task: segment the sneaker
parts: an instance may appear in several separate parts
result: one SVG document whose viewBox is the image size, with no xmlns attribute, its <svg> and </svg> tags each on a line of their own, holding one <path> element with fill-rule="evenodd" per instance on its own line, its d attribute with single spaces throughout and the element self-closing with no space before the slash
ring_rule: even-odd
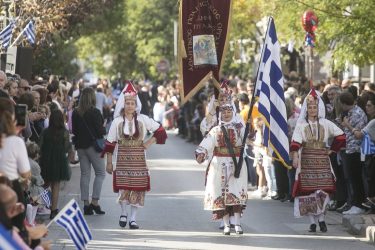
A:
<svg viewBox="0 0 375 250">
<path fill-rule="evenodd" d="M 370 198 L 369 196 L 367 199 L 368 203 L 369 201 L 374 207 L 375 205 L 375 197 Z"/>
<path fill-rule="evenodd" d="M 370 201 L 368 201 L 363 203 L 362 202 L 362 206 L 368 209 L 371 209 L 373 205 Z"/>
<path fill-rule="evenodd" d="M 49 215 L 51 212 L 51 210 L 45 207 L 39 207 L 37 211 L 37 214 L 40 215 Z"/>
<path fill-rule="evenodd" d="M 348 210 L 343 212 L 342 214 L 347 215 L 355 215 L 362 214 L 366 211 L 365 210 L 355 206 L 353 206 Z"/>
<path fill-rule="evenodd" d="M 349 210 L 351 207 L 346 203 L 337 209 L 336 210 L 337 212 L 342 213 Z"/>
</svg>

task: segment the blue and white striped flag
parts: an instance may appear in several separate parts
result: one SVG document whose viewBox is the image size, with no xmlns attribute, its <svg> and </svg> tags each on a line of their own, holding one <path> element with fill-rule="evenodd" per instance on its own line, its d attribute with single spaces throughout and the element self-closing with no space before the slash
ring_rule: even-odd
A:
<svg viewBox="0 0 375 250">
<path fill-rule="evenodd" d="M 7 231 L 0 223 L 0 250 L 19 250 L 23 249 L 12 239 L 11 231 Z"/>
<path fill-rule="evenodd" d="M 26 26 L 22 32 L 25 37 L 30 44 L 33 45 L 35 44 L 35 29 L 33 20 L 30 20 L 28 24 Z"/>
<path fill-rule="evenodd" d="M 51 205 L 51 198 L 50 193 L 48 189 L 45 189 L 40 195 L 46 206 L 46 207 L 50 207 Z"/>
<path fill-rule="evenodd" d="M 361 146 L 361 153 L 364 155 L 368 155 L 375 154 L 375 145 L 374 141 L 372 141 L 368 133 L 366 132 L 362 132 L 364 133 Z"/>
<path fill-rule="evenodd" d="M 14 23 L 12 20 L 0 33 L 0 40 L 2 41 L 1 46 L 4 48 L 8 48 L 10 44 L 12 37 L 12 32 L 14 27 Z"/>
<path fill-rule="evenodd" d="M 289 167 L 289 151 L 288 132 L 287 119 L 283 85 L 284 87 L 284 82 L 280 59 L 280 45 L 277 38 L 276 31 L 273 18 L 270 18 L 268 24 L 266 36 L 256 82 L 256 96 L 258 103 L 258 109 L 265 121 L 264 132 L 263 145 L 267 147 L 272 154 L 272 156 L 279 160 L 287 167 Z"/>
<path fill-rule="evenodd" d="M 54 219 L 54 221 L 64 228 L 74 243 L 77 249 L 81 250 L 82 249 L 86 249 L 87 245 L 92 238 L 92 235 L 85 220 L 77 202 L 73 198 L 59 213 Z"/>
</svg>

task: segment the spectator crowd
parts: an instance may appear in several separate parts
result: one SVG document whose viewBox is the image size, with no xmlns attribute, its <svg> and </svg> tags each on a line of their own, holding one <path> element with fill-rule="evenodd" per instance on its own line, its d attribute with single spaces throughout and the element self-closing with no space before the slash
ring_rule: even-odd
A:
<svg viewBox="0 0 375 250">
<path fill-rule="evenodd" d="M 35 224 L 37 214 L 48 214 L 52 220 L 58 212 L 60 183 L 70 180 L 71 168 L 80 162 L 81 170 L 81 193 L 85 214 L 104 214 L 98 203 L 102 183 L 105 176 L 104 164 L 95 164 L 97 155 L 89 150 L 92 136 L 96 139 L 104 137 L 110 126 L 116 101 L 124 86 L 124 81 L 120 79 L 111 82 L 106 79 L 99 79 L 96 84 L 91 85 L 81 79 L 69 82 L 66 78 L 52 75 L 47 77 L 37 77 L 29 81 L 18 76 L 0 72 L 0 223 L 9 230 L 13 238 L 27 249 L 49 249 L 51 243 L 41 240 L 47 233 L 47 226 Z M 326 110 L 326 118 L 338 125 L 346 134 L 346 149 L 336 154 L 331 154 L 330 158 L 335 177 L 336 192 L 331 198 L 330 209 L 345 214 L 361 214 L 367 211 L 374 212 L 375 202 L 375 151 L 364 152 L 362 145 L 365 138 L 375 141 L 375 83 L 354 84 L 348 79 L 341 81 L 332 77 L 325 82 L 321 82 L 314 87 L 322 94 Z M 178 131 L 178 136 L 192 143 L 198 144 L 203 138 L 200 128 L 200 124 L 207 113 L 208 103 L 214 93 L 213 84 L 209 83 L 190 100 L 182 105 L 179 90 L 179 81 L 154 82 L 143 80 L 134 82 L 142 105 L 141 113 L 150 117 L 162 124 L 165 129 Z M 261 131 L 263 124 L 258 113 L 252 112 L 252 132 L 245 150 L 249 187 L 261 198 L 293 202 L 292 191 L 295 176 L 295 169 L 288 169 L 278 162 L 267 156 L 260 142 L 262 137 Z M 302 100 L 310 88 L 306 80 L 293 73 L 285 77 L 285 96 L 290 140 L 297 121 Z M 238 113 L 246 123 L 254 88 L 254 82 L 230 76 L 227 78 Z M 92 164 L 95 174 L 94 187 L 95 193 L 89 202 L 88 191 Z M 87 120 L 100 121 L 95 125 L 88 121 L 88 131 L 75 121 L 80 114 Z M 51 194 L 51 204 L 47 204 L 40 196 L 47 189 Z M 91 114 L 83 115 L 91 109 L 96 109 Z"/>
</svg>

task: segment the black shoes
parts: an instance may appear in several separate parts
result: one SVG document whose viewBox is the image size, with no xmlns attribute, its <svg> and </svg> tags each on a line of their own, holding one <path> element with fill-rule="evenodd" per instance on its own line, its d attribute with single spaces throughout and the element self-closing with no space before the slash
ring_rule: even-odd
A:
<svg viewBox="0 0 375 250">
<path fill-rule="evenodd" d="M 127 216 L 123 215 L 121 215 L 119 221 L 119 226 L 123 228 L 125 228 L 127 223 Z"/>
<path fill-rule="evenodd" d="M 309 232 L 316 232 L 316 229 L 317 225 L 315 224 L 311 224 L 309 230 Z"/>
<path fill-rule="evenodd" d="M 323 232 L 327 232 L 327 227 L 325 222 L 323 221 L 321 222 L 319 222 L 320 231 Z M 309 232 L 316 232 L 317 225 L 315 224 L 311 224 L 309 230 Z"/>
<path fill-rule="evenodd" d="M 94 212 L 98 215 L 104 215 L 105 213 L 106 212 L 100 209 L 102 208 L 98 205 L 93 205 L 91 202 L 90 206 Z"/>
<path fill-rule="evenodd" d="M 91 204 L 89 205 L 84 205 L 84 215 L 93 215 L 94 214 L 93 210 L 91 206 Z"/>
<path fill-rule="evenodd" d="M 98 205 L 96 205 L 96 206 L 91 203 L 90 205 L 84 205 L 84 215 L 93 215 L 94 213 L 94 212 L 98 215 L 102 215 L 106 213 L 100 209 L 102 208 Z"/>
<path fill-rule="evenodd" d="M 139 229 L 139 227 L 135 221 L 130 221 L 129 226 L 130 229 Z"/>
<path fill-rule="evenodd" d="M 349 206 L 346 202 L 344 205 L 336 209 L 337 212 L 342 213 L 349 210 L 351 207 L 352 206 Z"/>
<path fill-rule="evenodd" d="M 325 222 L 323 221 L 321 222 L 319 222 L 320 231 L 323 232 L 327 232 L 327 227 Z"/>
<path fill-rule="evenodd" d="M 54 218 L 58 213 L 59 212 L 58 209 L 54 209 L 56 210 L 51 210 L 50 217 L 51 220 L 54 219 Z"/>
</svg>

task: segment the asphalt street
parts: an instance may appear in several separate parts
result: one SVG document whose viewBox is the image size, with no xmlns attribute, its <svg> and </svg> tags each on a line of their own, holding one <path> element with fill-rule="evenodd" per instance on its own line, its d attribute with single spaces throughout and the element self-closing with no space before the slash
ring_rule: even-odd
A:
<svg viewBox="0 0 375 250">
<path fill-rule="evenodd" d="M 242 220 L 244 235 L 238 237 L 234 232 L 229 236 L 224 236 L 219 228 L 219 222 L 211 220 L 211 212 L 203 210 L 204 179 L 205 167 L 196 163 L 193 158 L 195 145 L 186 142 L 173 133 L 170 133 L 166 145 L 153 145 L 147 152 L 148 163 L 151 174 L 151 191 L 146 194 L 145 207 L 139 211 L 137 223 L 141 226 L 139 230 L 130 230 L 127 226 L 124 230 L 118 226 L 120 207 L 116 203 L 116 194 L 112 192 L 112 176 L 107 174 L 103 187 L 100 203 L 106 214 L 102 216 L 85 216 L 93 235 L 93 239 L 87 249 L 143 249 L 147 250 L 158 249 L 357 249 L 374 249 L 374 245 L 364 242 L 364 239 L 354 237 L 348 233 L 341 223 L 342 219 L 338 213 L 329 213 L 327 217 L 328 233 L 308 233 L 309 220 L 305 218 L 297 219 L 293 218 L 293 204 L 288 202 L 282 203 L 278 201 L 250 198 Z M 79 167 L 74 167 L 71 181 L 63 184 L 59 204 L 60 209 L 72 198 L 80 202 L 79 191 L 79 182 L 80 174 Z M 52 223 L 47 239 L 53 240 L 52 249 L 76 249 L 66 233 L 59 225 Z"/>
</svg>

